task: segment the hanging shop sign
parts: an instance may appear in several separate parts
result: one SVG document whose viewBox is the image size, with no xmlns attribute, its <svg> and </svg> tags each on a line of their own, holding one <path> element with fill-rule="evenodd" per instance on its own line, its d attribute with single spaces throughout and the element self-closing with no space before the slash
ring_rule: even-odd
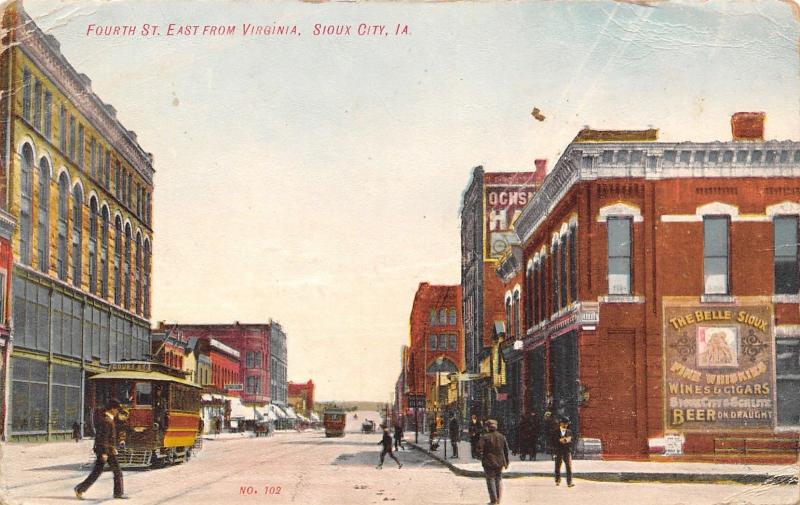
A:
<svg viewBox="0 0 800 505">
<path fill-rule="evenodd" d="M 772 310 L 770 305 L 710 306 L 706 304 L 684 305 L 671 305 L 665 300 L 664 313 L 664 374 L 665 430 L 684 432 L 699 432 L 772 429 L 775 423 L 775 385 Z"/>
</svg>

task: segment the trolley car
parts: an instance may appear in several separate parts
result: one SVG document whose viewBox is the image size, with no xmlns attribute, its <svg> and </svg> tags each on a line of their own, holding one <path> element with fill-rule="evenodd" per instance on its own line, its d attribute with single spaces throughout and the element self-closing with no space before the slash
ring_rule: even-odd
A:
<svg viewBox="0 0 800 505">
<path fill-rule="evenodd" d="M 345 433 L 346 412 L 342 409 L 338 408 L 326 408 L 323 415 L 325 432 L 326 437 L 343 437 Z"/>
<path fill-rule="evenodd" d="M 94 388 L 95 405 L 103 406 L 112 398 L 119 400 L 127 414 L 127 418 L 119 438 L 125 439 L 125 447 L 119 450 L 118 459 L 121 467 L 158 467 L 188 460 L 199 434 L 201 388 L 185 378 L 188 373 L 163 364 L 143 361 L 127 361 L 110 364 L 109 371 L 90 377 Z"/>
</svg>

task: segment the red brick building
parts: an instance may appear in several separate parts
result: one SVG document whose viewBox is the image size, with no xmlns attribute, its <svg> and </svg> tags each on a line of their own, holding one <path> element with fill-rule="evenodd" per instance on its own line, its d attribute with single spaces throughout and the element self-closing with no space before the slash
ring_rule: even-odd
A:
<svg viewBox="0 0 800 505">
<path fill-rule="evenodd" d="M 401 410 L 408 413 L 408 394 L 427 396 L 428 403 L 441 400 L 431 396 L 431 387 L 436 381 L 437 373 L 449 373 L 464 371 L 464 345 L 461 314 L 461 293 L 460 286 L 431 285 L 424 281 L 419 286 L 415 295 L 410 316 L 410 346 L 404 354 L 406 358 L 404 373 L 405 382 Z"/>
<path fill-rule="evenodd" d="M 796 438 L 800 427 L 800 300 L 797 238 L 800 207 L 800 141 L 762 140 L 763 125 L 754 127 L 752 113 L 741 130 L 734 121 L 733 142 L 656 142 L 657 131 L 583 131 L 571 142 L 517 222 L 516 230 L 523 245 L 525 333 L 521 350 L 515 352 L 507 341 L 503 352 L 521 364 L 521 391 L 524 408 L 542 413 L 547 407 L 569 417 L 580 440 L 578 449 L 591 452 L 599 440 L 604 457 L 646 457 L 653 454 L 744 458 L 744 444 L 763 449 L 762 456 L 777 456 L 786 448 L 781 439 Z"/>
<path fill-rule="evenodd" d="M 289 381 L 287 385 L 288 390 L 289 404 L 294 405 L 297 403 L 301 403 L 304 405 L 304 409 L 297 410 L 305 415 L 307 415 L 314 411 L 314 392 L 315 386 L 312 379 L 304 383 L 296 383 Z"/>
<path fill-rule="evenodd" d="M 187 337 L 212 338 L 237 350 L 240 354 L 239 375 L 243 388 L 241 396 L 244 403 L 249 404 L 264 405 L 270 401 L 269 363 L 270 341 L 270 324 L 180 324 L 175 326 Z M 165 329 L 167 325 L 160 323 L 159 330 Z M 221 357 L 218 357 L 218 363 L 222 363 Z"/>
<path fill-rule="evenodd" d="M 240 396 L 243 390 L 241 375 L 241 353 L 232 347 L 221 342 L 213 338 L 209 338 L 207 350 L 211 361 L 212 372 L 211 374 L 213 387 L 217 390 L 225 392 L 234 396 Z"/>
<path fill-rule="evenodd" d="M 495 320 L 503 320 L 505 286 L 495 273 L 500 261 L 518 239 L 513 230 L 515 223 L 523 209 L 533 197 L 546 174 L 546 160 L 535 160 L 536 171 L 530 172 L 484 172 L 483 167 L 476 167 L 462 200 L 461 213 L 461 245 L 462 255 L 461 282 L 463 301 L 465 352 L 465 370 L 472 375 L 480 373 L 481 364 L 490 353 Z M 468 383 L 469 411 L 482 417 L 488 415 L 491 405 L 490 390 L 477 383 Z"/>
<path fill-rule="evenodd" d="M 7 436 L 5 432 L 7 405 L 6 385 L 9 381 L 9 369 L 8 365 L 12 347 L 10 335 L 10 317 L 11 275 L 13 263 L 13 258 L 11 246 L 11 238 L 15 223 L 13 217 L 4 211 L 0 210 L 0 440 L 5 441 Z M 2 164 L 0 164 L 0 173 L 5 173 L 2 169 Z"/>
</svg>

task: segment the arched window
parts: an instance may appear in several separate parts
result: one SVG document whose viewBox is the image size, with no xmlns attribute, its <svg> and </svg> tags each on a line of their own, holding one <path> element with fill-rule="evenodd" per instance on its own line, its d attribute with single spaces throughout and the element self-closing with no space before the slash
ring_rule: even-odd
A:
<svg viewBox="0 0 800 505">
<path fill-rule="evenodd" d="M 130 224 L 125 224 L 125 240 L 123 264 L 124 266 L 124 306 L 126 309 L 130 309 L 131 294 L 131 267 L 130 263 L 131 259 L 131 244 L 132 240 Z"/>
<path fill-rule="evenodd" d="M 39 269 L 43 272 L 48 272 L 49 268 L 49 205 L 50 187 L 49 182 L 50 172 L 49 163 L 45 158 L 41 158 L 39 165 L 38 176 L 38 206 L 37 229 L 37 250 Z"/>
<path fill-rule="evenodd" d="M 81 287 L 82 267 L 82 209 L 83 207 L 81 187 L 77 185 L 73 189 L 73 209 L 72 232 L 72 261 L 73 283 L 76 287 Z"/>
<path fill-rule="evenodd" d="M 32 203 L 33 181 L 33 175 L 32 170 L 34 162 L 32 149 L 29 144 L 24 144 L 22 152 L 21 175 L 21 196 L 20 219 L 20 259 L 23 264 L 31 265 L 31 258 Z"/>
<path fill-rule="evenodd" d="M 69 180 L 66 172 L 62 172 L 58 179 L 57 240 L 57 274 L 60 279 L 66 281 L 68 272 L 67 243 L 68 210 L 69 212 Z"/>
<path fill-rule="evenodd" d="M 538 285 L 539 291 L 538 295 L 539 311 L 539 322 L 546 320 L 546 276 L 546 257 L 542 256 L 539 263 L 539 281 Z"/>
<path fill-rule="evenodd" d="M 440 309 L 439 310 L 439 324 L 442 325 L 446 325 L 447 323 L 447 313 L 446 309 L 442 308 Z"/>
<path fill-rule="evenodd" d="M 513 306 L 514 330 L 514 337 L 518 339 L 522 337 L 521 326 L 521 314 L 520 297 L 520 293 L 518 290 L 513 293 Z"/>
<path fill-rule="evenodd" d="M 118 215 L 115 219 L 114 229 L 115 227 L 114 256 L 114 291 L 115 289 L 114 298 L 114 303 L 120 306 L 121 300 L 121 273 L 122 233 L 122 224 L 121 219 Z"/>
<path fill-rule="evenodd" d="M 101 230 L 100 253 L 100 294 L 102 298 L 107 299 L 108 295 L 108 244 L 110 220 L 109 212 L 108 208 L 104 206 L 101 212 Z"/>
<path fill-rule="evenodd" d="M 143 302 L 144 316 L 149 319 L 150 315 L 150 263 L 151 259 L 150 244 L 149 240 L 145 239 L 144 246 L 144 263 L 143 267 L 144 271 L 143 288 Z"/>
<path fill-rule="evenodd" d="M 97 294 L 97 242 L 98 220 L 98 207 L 96 197 L 91 197 L 90 201 L 89 224 L 89 244 L 88 248 L 89 286 L 89 291 L 93 294 Z"/>
<path fill-rule="evenodd" d="M 457 314 L 456 309 L 455 307 L 451 307 L 449 311 L 449 324 L 452 325 L 456 325 L 457 323 Z"/>
<path fill-rule="evenodd" d="M 507 337 L 511 337 L 513 325 L 512 316 L 512 304 L 511 297 L 507 296 L 505 300 L 505 304 L 506 334 Z"/>
<path fill-rule="evenodd" d="M 134 277 L 135 283 L 135 310 L 137 314 L 141 314 L 142 309 L 141 286 L 141 273 L 142 251 L 142 238 L 141 234 L 137 232 L 135 246 L 135 273 Z"/>
<path fill-rule="evenodd" d="M 577 227 L 574 226 L 570 228 L 569 239 L 569 272 L 570 286 L 569 290 L 571 303 L 575 303 L 577 300 L 577 253 L 576 239 Z"/>
</svg>

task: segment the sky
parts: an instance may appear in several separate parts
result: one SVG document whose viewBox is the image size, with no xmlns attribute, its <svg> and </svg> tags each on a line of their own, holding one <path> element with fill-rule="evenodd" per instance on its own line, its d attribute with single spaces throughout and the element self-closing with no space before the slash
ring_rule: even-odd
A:
<svg viewBox="0 0 800 505">
<path fill-rule="evenodd" d="M 731 114 L 737 111 L 766 111 L 766 138 L 800 139 L 800 8 L 787 2 L 653 2 L 651 6 L 605 1 L 450 2 L 446 3 L 313 3 L 248 1 L 81 1 L 25 0 L 24 7 L 45 32 L 55 35 L 72 66 L 92 79 L 92 91 L 117 109 L 117 117 L 155 157 L 153 288 L 153 320 L 185 323 L 280 322 L 288 336 L 288 379 L 315 382 L 319 400 L 390 400 L 400 369 L 400 350 L 409 340 L 409 314 L 418 283 L 460 284 L 460 200 L 475 165 L 489 171 L 533 170 L 535 158 L 548 158 L 551 166 L 581 127 L 632 129 L 658 127 L 661 140 L 729 140 Z M 295 27 L 299 35 L 243 35 L 243 24 Z M 135 36 L 96 36 L 94 27 L 136 26 Z M 314 36 L 314 25 L 351 26 L 351 35 Z M 388 36 L 357 36 L 361 24 L 387 26 Z M 167 35 L 168 24 L 200 26 L 196 35 Z M 236 27 L 233 35 L 202 35 L 204 25 Z M 141 35 L 145 24 L 159 26 L 159 35 Z M 529 114 L 536 106 L 546 118 L 537 122 Z M 395 35 L 397 25 L 408 26 L 408 34 Z"/>
</svg>

